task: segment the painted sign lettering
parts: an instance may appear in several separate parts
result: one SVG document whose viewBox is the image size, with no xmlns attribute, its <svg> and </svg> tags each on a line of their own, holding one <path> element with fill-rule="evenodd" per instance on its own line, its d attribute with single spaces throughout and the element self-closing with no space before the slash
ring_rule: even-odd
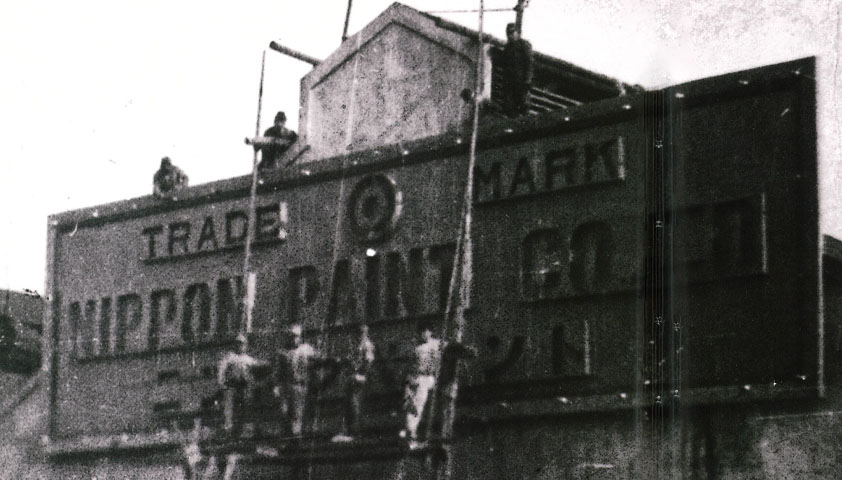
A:
<svg viewBox="0 0 842 480">
<path fill-rule="evenodd" d="M 148 351 L 155 351 L 217 342 L 232 339 L 239 330 L 239 324 L 242 313 L 243 282 L 241 277 L 219 279 L 212 282 L 196 282 L 179 289 L 159 289 L 143 294 L 131 292 L 116 296 L 116 302 L 112 296 L 68 302 L 67 312 L 73 334 L 73 358 L 80 359 L 110 356 Z"/>
<path fill-rule="evenodd" d="M 621 218 L 608 221 L 589 221 L 575 226 L 570 232 L 554 226 L 528 232 L 521 244 L 521 293 L 523 299 L 529 301 L 605 293 L 632 289 L 636 286 L 638 268 L 636 251 L 640 248 L 635 242 L 639 220 L 634 218 Z"/>
<path fill-rule="evenodd" d="M 596 142 L 584 142 L 580 144 L 560 144 L 550 143 L 522 154 L 515 150 L 510 158 L 487 162 L 482 162 L 474 168 L 474 183 L 476 187 L 474 199 L 475 203 L 481 203 L 534 194 L 562 190 L 580 186 L 624 180 L 626 176 L 624 141 L 622 136 Z"/>
<path fill-rule="evenodd" d="M 326 318 L 329 326 L 357 323 L 364 319 L 368 322 L 439 313 L 443 312 L 447 296 L 455 248 L 453 244 L 411 248 L 407 253 L 396 251 L 377 253 L 370 256 L 341 259 L 335 264 L 331 272 L 322 272 L 312 265 L 290 268 L 288 275 L 288 316 L 290 321 L 314 326 L 319 324 Z"/>
<path fill-rule="evenodd" d="M 145 263 L 152 263 L 196 256 L 243 247 L 247 234 L 248 215 L 247 210 L 233 209 L 221 215 L 209 215 L 199 219 L 158 224 L 145 227 L 141 230 L 141 257 Z M 279 202 L 255 207 L 255 220 L 254 243 L 280 242 L 286 240 L 287 206 L 286 202 Z"/>
<path fill-rule="evenodd" d="M 638 284 L 636 258 L 636 231 L 643 219 L 621 218 L 604 221 L 587 221 L 569 231 L 553 226 L 529 232 L 522 241 L 521 290 L 523 299 L 533 301 L 631 290 Z M 678 260 L 688 281 L 697 282 L 762 273 L 766 271 L 766 231 L 765 194 L 757 196 L 680 209 L 672 214 L 672 220 L 681 222 L 676 246 L 683 254 Z"/>
<path fill-rule="evenodd" d="M 196 281 L 179 288 L 156 289 L 145 293 L 131 292 L 94 299 L 71 300 L 67 305 L 67 313 L 73 333 L 73 357 L 79 359 L 194 347 L 230 340 L 238 333 L 242 314 L 242 299 L 245 291 L 242 277 L 238 276 L 208 281 Z M 328 326 L 339 326 L 363 321 L 372 322 L 423 315 L 439 314 L 444 311 L 455 248 L 453 244 L 414 248 L 405 253 L 394 251 L 356 257 L 338 259 L 330 271 L 321 271 L 312 264 L 288 269 L 288 308 L 279 325 L 297 322 L 311 328 L 319 327 L 326 318 Z"/>
<path fill-rule="evenodd" d="M 682 225 L 676 237 L 678 251 L 682 252 L 681 258 L 677 259 L 682 265 L 689 282 L 709 281 L 721 278 L 743 276 L 766 272 L 767 257 L 766 220 L 766 198 L 764 193 L 756 196 L 711 204 L 694 206 L 679 210 L 675 215 L 675 220 Z"/>
</svg>

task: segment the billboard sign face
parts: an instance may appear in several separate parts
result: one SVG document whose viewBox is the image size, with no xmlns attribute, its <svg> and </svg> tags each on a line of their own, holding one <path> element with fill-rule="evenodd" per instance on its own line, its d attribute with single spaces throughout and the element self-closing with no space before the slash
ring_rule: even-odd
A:
<svg viewBox="0 0 842 480">
<path fill-rule="evenodd" d="M 645 95 L 633 95 L 580 108 L 483 128 L 474 172 L 472 289 L 464 338 L 478 353 L 465 366 L 461 392 L 466 411 L 496 408 L 501 401 L 520 406 L 524 414 L 623 408 L 640 403 L 645 385 L 647 265 L 651 260 L 651 154 Z M 243 271 L 250 179 L 246 177 L 190 188 L 176 202 L 141 198 L 52 217 L 49 291 L 53 299 L 51 338 L 51 437 L 56 440 L 155 431 L 169 415 L 192 415 L 203 410 L 218 391 L 216 365 L 242 327 L 246 283 Z M 256 273 L 249 353 L 270 363 L 284 346 L 289 325 L 300 324 L 321 357 L 348 358 L 355 344 L 354 325 L 366 323 L 377 352 L 370 382 L 372 415 L 387 418 L 400 407 L 400 390 L 418 342 L 416 324 L 430 321 L 440 333 L 459 232 L 468 158 L 465 142 L 450 135 L 308 164 L 266 177 L 256 196 L 251 271 Z M 815 180 L 815 157 L 797 147 L 809 132 L 806 92 L 784 86 L 770 94 L 725 95 L 720 102 L 684 108 L 675 139 L 676 177 L 686 178 L 675 198 L 676 287 L 688 289 L 676 304 L 687 330 L 688 380 L 698 387 L 764 379 L 763 367 L 745 367 L 746 376 L 735 379 L 718 374 L 723 364 L 706 359 L 699 350 L 714 329 L 727 340 L 712 347 L 717 356 L 731 348 L 741 361 L 751 362 L 746 339 L 763 338 L 759 352 L 785 347 L 793 358 L 814 358 L 786 335 L 801 325 L 800 314 L 816 314 L 808 306 L 817 267 L 798 264 L 816 253 L 810 234 L 784 236 L 795 220 L 813 224 L 810 183 L 776 178 L 797 171 Z M 786 109 L 801 112 L 774 124 L 780 131 L 758 134 L 758 128 L 773 126 L 746 113 L 756 107 L 768 114 Z M 326 382 L 320 393 L 325 404 L 342 397 L 342 381 Z M 718 134 L 722 122 L 737 123 L 740 134 Z M 742 305 L 729 318 L 713 303 Z M 769 320 L 779 329 L 775 336 L 757 337 Z M 748 280 L 760 282 L 744 292 L 737 288 Z"/>
<path fill-rule="evenodd" d="M 478 349 L 478 358 L 469 365 L 466 385 L 574 385 L 574 392 L 613 391 L 632 387 L 637 357 L 636 335 L 616 335 L 617 331 L 635 332 L 642 310 L 638 289 L 642 259 L 643 149 L 639 121 L 642 97 L 624 100 L 572 123 L 557 115 L 539 126 L 487 132 L 475 171 L 474 228 L 474 281 L 466 339 Z M 55 296 L 53 434 L 56 438 L 150 430 L 159 424 L 160 411 L 196 412 L 217 390 L 215 371 L 217 361 L 241 328 L 244 242 L 248 215 L 247 178 L 189 189 L 177 202 L 161 202 L 146 198 L 55 217 L 53 232 L 52 289 Z M 266 179 L 256 200 L 252 269 L 257 277 L 250 348 L 253 355 L 270 361 L 282 346 L 288 326 L 298 322 L 322 355 L 340 358 L 350 353 L 352 325 L 367 322 L 378 353 L 372 389 L 386 397 L 399 391 L 418 339 L 414 328 L 419 321 L 431 321 L 440 331 L 456 249 L 467 164 L 465 144 L 442 137 L 413 146 L 304 165 L 299 173 Z M 341 388 L 327 387 L 324 396 L 341 395 Z"/>
<path fill-rule="evenodd" d="M 669 113 L 670 168 L 674 266 L 671 276 L 674 315 L 681 325 L 681 377 L 684 387 L 708 389 L 725 385 L 775 385 L 768 392 L 821 387 L 819 288 L 819 250 L 814 61 L 809 59 L 692 82 L 665 90 Z"/>
</svg>

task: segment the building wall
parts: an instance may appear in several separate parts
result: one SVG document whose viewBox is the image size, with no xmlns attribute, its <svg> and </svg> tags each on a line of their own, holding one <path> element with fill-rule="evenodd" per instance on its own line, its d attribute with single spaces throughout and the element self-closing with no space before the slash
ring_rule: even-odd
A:
<svg viewBox="0 0 842 480">
<path fill-rule="evenodd" d="M 6 398 L 20 393 L 24 397 L 14 408 L 0 416 L 0 480 L 57 479 L 138 479 L 172 480 L 184 478 L 176 449 L 156 453 L 136 453 L 116 451 L 84 454 L 67 457 L 48 456 L 45 446 L 48 422 L 48 390 L 46 386 L 46 377 L 42 375 L 43 382 L 36 378 L 30 380 L 38 383 L 30 391 L 23 387 L 27 382 L 19 382 L 17 392 L 4 392 Z"/>
<path fill-rule="evenodd" d="M 839 414 L 840 392 L 833 392 L 830 400 L 806 408 L 794 406 L 769 408 L 762 405 L 684 410 L 674 429 L 657 429 L 644 411 L 522 420 L 506 423 L 476 423 L 463 430 L 454 449 L 454 479 L 506 479 L 517 480 L 645 478 L 724 479 L 772 478 L 825 479 L 842 478 L 842 451 L 838 433 L 842 425 Z M 42 386 L 0 421 L 0 480 L 27 479 L 184 479 L 177 448 L 150 453 L 115 450 L 53 458 L 46 454 L 41 439 L 47 429 L 47 389 Z M 429 468 L 420 456 L 404 458 L 290 467 L 267 460 L 256 463 L 240 462 L 234 478 L 298 478 L 369 479 L 428 478 Z M 660 446 L 661 455 L 652 455 Z"/>
<path fill-rule="evenodd" d="M 46 301 L 35 292 L 22 293 L 5 290 L 0 290 L 0 337 L 4 337 L 0 341 L 0 377 L 4 376 L 1 372 L 21 374 L 29 374 L 38 369 L 40 365 L 41 355 L 41 327 L 45 309 Z"/>
<path fill-rule="evenodd" d="M 344 62 L 310 89 L 307 104 L 308 113 L 307 140 L 315 155 L 323 157 L 343 154 L 350 150 L 357 150 L 435 135 L 459 128 L 470 107 L 459 97 L 460 91 L 473 85 L 473 63 L 460 54 L 401 24 L 392 23 L 361 47 L 353 57 Z"/>
<path fill-rule="evenodd" d="M 299 162 L 313 161 L 354 151 L 422 138 L 462 129 L 471 107 L 459 97 L 464 88 L 475 89 L 476 38 L 440 26 L 436 19 L 399 4 L 394 4 L 360 32 L 344 42 L 341 47 L 303 78 L 301 84 L 300 145 L 308 145 L 310 149 L 300 156 Z"/>
</svg>

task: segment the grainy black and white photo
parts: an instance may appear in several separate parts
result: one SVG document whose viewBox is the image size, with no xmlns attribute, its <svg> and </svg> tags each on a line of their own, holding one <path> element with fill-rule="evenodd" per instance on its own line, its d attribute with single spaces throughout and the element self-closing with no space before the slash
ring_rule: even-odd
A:
<svg viewBox="0 0 842 480">
<path fill-rule="evenodd" d="M 219 2 L 32 1 L 0 3 L 0 372 L 0 479 L 337 480 L 842 479 L 842 79 L 842 0 L 675 2 L 664 0 L 346 0 Z"/>
</svg>

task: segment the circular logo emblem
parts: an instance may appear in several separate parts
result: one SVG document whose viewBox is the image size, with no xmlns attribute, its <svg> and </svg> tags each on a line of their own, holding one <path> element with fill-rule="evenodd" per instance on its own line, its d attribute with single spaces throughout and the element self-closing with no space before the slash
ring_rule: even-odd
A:
<svg viewBox="0 0 842 480">
<path fill-rule="evenodd" d="M 349 203 L 349 214 L 350 226 L 353 233 L 368 242 L 383 240 L 393 228 L 400 214 L 402 193 L 397 190 L 395 183 L 387 176 L 379 174 L 367 176 L 357 183 L 350 194 Z"/>
</svg>

